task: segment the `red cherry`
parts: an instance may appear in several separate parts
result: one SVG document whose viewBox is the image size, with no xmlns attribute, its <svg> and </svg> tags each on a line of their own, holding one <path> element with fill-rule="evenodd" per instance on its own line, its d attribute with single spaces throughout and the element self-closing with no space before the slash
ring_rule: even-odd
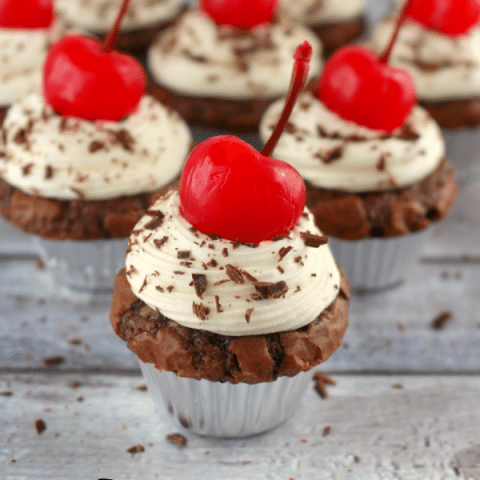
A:
<svg viewBox="0 0 480 480">
<path fill-rule="evenodd" d="M 312 49 L 308 41 L 297 48 L 294 56 L 295 60 L 290 88 L 281 117 L 270 139 L 260 153 L 241 140 L 231 135 L 215 137 L 203 142 L 194 149 L 187 160 L 180 179 L 180 198 L 182 215 L 197 229 L 208 234 L 214 234 L 233 241 L 238 239 L 245 243 L 258 243 L 286 233 L 294 227 L 303 211 L 306 200 L 305 185 L 299 173 L 287 163 L 267 157 L 273 150 L 286 123 L 296 100 L 306 81 Z"/>
<path fill-rule="evenodd" d="M 201 0 L 201 9 L 211 17 L 220 25 L 227 25 L 243 29 L 250 29 L 259 24 L 272 21 L 275 15 L 277 6 L 277 0 Z"/>
<path fill-rule="evenodd" d="M 19 28 L 24 29 L 47 28 L 51 25 L 54 17 L 53 3 L 52 0 L 0 0 L 0 28 Z"/>
<path fill-rule="evenodd" d="M 66 36 L 49 49 L 44 67 L 44 94 L 47 101 L 54 110 L 62 115 L 79 117 L 89 120 L 105 120 L 118 121 L 135 110 L 146 89 L 146 78 L 144 70 L 140 63 L 132 57 L 112 50 L 119 30 L 120 23 L 127 9 L 129 0 L 124 0 L 115 23 L 103 46 L 90 38 L 82 36 Z"/>
<path fill-rule="evenodd" d="M 325 66 L 319 82 L 319 97 L 327 107 L 344 119 L 349 120 L 372 129 L 391 131 L 403 124 L 405 119 L 411 111 L 416 102 L 416 92 L 415 85 L 409 74 L 402 70 L 393 68 L 381 62 L 375 53 L 359 46 L 349 46 L 339 50 L 330 57 Z"/>
<path fill-rule="evenodd" d="M 466 33 L 474 27 L 480 21 L 480 0 L 411 0 L 407 8 L 407 15 L 413 19 L 429 28 L 438 30 L 446 35 L 457 36 Z"/>
<path fill-rule="evenodd" d="M 285 234 L 295 226 L 304 209 L 306 198 L 304 182 L 296 170 L 287 163 L 264 156 L 249 145 L 236 137 L 228 135 L 211 138 L 203 142 L 194 149 L 186 163 L 180 181 L 180 194 L 182 214 L 197 229 L 208 234 L 215 234 L 233 241 L 237 239 L 246 243 L 258 243 L 265 240 L 269 240 L 278 235 Z"/>
</svg>

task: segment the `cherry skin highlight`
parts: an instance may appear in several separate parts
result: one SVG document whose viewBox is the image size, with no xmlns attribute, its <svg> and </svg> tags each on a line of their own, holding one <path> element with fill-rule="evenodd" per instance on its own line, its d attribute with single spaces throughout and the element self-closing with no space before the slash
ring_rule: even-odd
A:
<svg viewBox="0 0 480 480">
<path fill-rule="evenodd" d="M 408 73 L 402 70 L 393 68 L 381 62 L 375 53 L 360 46 L 347 46 L 334 53 L 327 62 L 321 75 L 318 90 L 319 97 L 326 106 L 344 119 L 372 129 L 383 130 L 389 132 L 402 125 L 416 103 L 416 89 L 413 81 Z"/>
<path fill-rule="evenodd" d="M 135 110 L 146 89 L 145 73 L 139 62 L 132 57 L 115 51 L 103 52 L 102 45 L 90 38 L 82 36 L 66 36 L 50 48 L 44 67 L 44 94 L 47 102 L 59 115 L 74 116 L 90 120 L 105 120 L 118 121 Z"/>
<path fill-rule="evenodd" d="M 47 28 L 51 26 L 54 17 L 53 0 L 0 0 L 0 28 L 7 28 L 28 29 L 43 28 Z"/>
<path fill-rule="evenodd" d="M 239 240 L 244 243 L 258 243 L 289 232 L 296 224 L 304 209 L 306 198 L 304 182 L 297 171 L 285 162 L 267 157 L 258 152 L 252 147 L 235 136 L 228 135 L 211 138 L 203 142 L 192 151 L 185 165 L 180 181 L 180 190 L 181 212 L 185 219 L 201 232 L 208 234 L 214 234 L 232 241 Z"/>
<path fill-rule="evenodd" d="M 437 30 L 449 36 L 456 36 L 468 33 L 480 20 L 480 0 L 411 0 L 407 8 L 407 16 L 416 21 L 429 28 Z"/>
<path fill-rule="evenodd" d="M 201 10 L 208 14 L 218 25 L 227 25 L 242 29 L 250 29 L 259 24 L 272 21 L 275 15 L 277 7 L 277 0 L 200 0 Z"/>
</svg>

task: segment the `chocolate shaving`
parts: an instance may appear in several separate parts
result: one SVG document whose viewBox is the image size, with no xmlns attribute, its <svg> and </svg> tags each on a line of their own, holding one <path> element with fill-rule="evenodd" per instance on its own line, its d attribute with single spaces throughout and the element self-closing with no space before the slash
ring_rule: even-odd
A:
<svg viewBox="0 0 480 480">
<path fill-rule="evenodd" d="M 278 261 L 280 262 L 293 248 L 292 246 L 287 246 L 289 247 L 284 247 L 280 248 L 279 252 L 279 257 Z"/>
<path fill-rule="evenodd" d="M 215 267 L 218 265 L 216 261 L 217 260 L 212 259 L 211 261 L 207 263 L 208 266 Z"/>
<path fill-rule="evenodd" d="M 140 444 L 138 444 L 131 447 L 126 450 L 127 452 L 132 454 L 133 455 L 137 453 L 140 453 L 144 451 L 144 447 Z"/>
<path fill-rule="evenodd" d="M 53 177 L 53 170 L 52 166 L 48 165 L 45 168 L 45 179 L 49 179 Z"/>
<path fill-rule="evenodd" d="M 25 175 L 25 176 L 30 174 L 31 170 L 34 165 L 33 163 L 29 163 L 22 167 L 22 174 Z"/>
<path fill-rule="evenodd" d="M 192 274 L 193 281 L 193 285 L 197 296 L 201 298 L 207 287 L 207 280 L 206 275 L 202 274 Z"/>
<path fill-rule="evenodd" d="M 246 310 L 245 318 L 247 323 L 250 323 L 251 314 L 253 313 L 254 309 L 255 308 L 250 308 Z"/>
<path fill-rule="evenodd" d="M 56 366 L 64 363 L 65 361 L 65 359 L 61 356 L 50 356 L 52 357 L 47 357 L 42 359 L 44 364 L 47 368 L 54 366 Z"/>
<path fill-rule="evenodd" d="M 252 275 L 246 271 L 242 269 L 241 272 L 241 274 L 247 278 L 247 280 L 251 282 L 252 283 L 258 282 L 258 279 L 257 279 Z"/>
<path fill-rule="evenodd" d="M 19 129 L 13 138 L 13 141 L 18 144 L 20 145 L 25 144 L 27 144 L 27 130 L 25 129 Z"/>
<path fill-rule="evenodd" d="M 431 327 L 434 329 L 439 330 L 444 328 L 446 324 L 452 320 L 454 315 L 450 312 L 446 311 L 438 315 L 431 323 Z"/>
<path fill-rule="evenodd" d="M 193 310 L 193 313 L 201 320 L 205 320 L 207 319 L 207 315 L 210 313 L 210 309 L 202 304 L 196 304 L 194 301 L 192 306 Z"/>
<path fill-rule="evenodd" d="M 90 153 L 94 153 L 98 151 L 106 148 L 105 144 L 102 142 L 97 140 L 93 140 L 89 145 L 89 147 L 88 149 Z"/>
<path fill-rule="evenodd" d="M 327 244 L 329 240 L 328 239 L 327 237 L 310 233 L 311 232 L 300 232 L 300 236 L 304 241 L 305 246 L 309 247 L 318 248 L 319 246 Z"/>
<path fill-rule="evenodd" d="M 323 163 L 328 164 L 342 157 L 344 147 L 343 146 L 339 146 L 327 152 L 318 152 L 313 156 L 316 158 L 320 159 Z"/>
<path fill-rule="evenodd" d="M 386 162 L 385 156 L 381 156 L 376 165 L 376 169 L 379 171 L 383 171 L 385 170 Z"/>
<path fill-rule="evenodd" d="M 222 254 L 224 257 L 228 257 L 228 250 L 227 248 L 223 248 L 222 253 Z"/>
<path fill-rule="evenodd" d="M 219 299 L 219 296 L 217 295 L 215 295 L 216 309 L 217 313 L 219 313 L 223 312 Z"/>
<path fill-rule="evenodd" d="M 182 447 L 186 447 L 187 441 L 186 437 L 179 433 L 173 433 L 165 436 L 166 440 L 167 440 L 173 443 Z"/>
<path fill-rule="evenodd" d="M 226 264 L 226 272 L 229 278 L 236 284 L 242 284 L 244 283 L 244 279 L 240 270 L 230 264 Z"/>
<path fill-rule="evenodd" d="M 279 241 L 290 237 L 286 234 L 281 234 L 276 236 L 271 240 L 274 241 Z"/>
<path fill-rule="evenodd" d="M 130 134 L 126 129 L 121 129 L 117 131 L 110 130 L 109 132 L 113 137 L 112 144 L 120 144 L 123 149 L 127 151 L 133 151 L 133 146 L 135 142 L 133 138 Z"/>
<path fill-rule="evenodd" d="M 217 286 L 230 281 L 230 279 L 224 279 L 219 281 L 218 281 L 214 283 L 214 286 Z"/>
<path fill-rule="evenodd" d="M 168 236 L 165 236 L 160 239 L 154 239 L 153 242 L 156 248 L 160 249 L 166 242 L 169 238 Z"/>
<path fill-rule="evenodd" d="M 288 291 L 288 287 L 284 281 L 274 283 L 268 282 L 257 282 L 253 284 L 255 288 L 259 293 L 263 299 L 274 298 L 279 298 L 283 296 Z"/>
<path fill-rule="evenodd" d="M 183 251 L 178 251 L 177 254 L 177 259 L 182 259 L 189 258 L 191 254 L 191 251 L 187 250 Z"/>
<path fill-rule="evenodd" d="M 145 287 L 146 287 L 147 283 L 147 276 L 145 276 L 144 280 L 139 290 L 139 293 L 142 292 Z"/>
<path fill-rule="evenodd" d="M 241 243 L 239 239 L 237 239 L 233 242 L 232 246 L 234 250 L 235 249 L 239 247 Z"/>
<path fill-rule="evenodd" d="M 319 394 L 321 398 L 325 399 L 329 396 L 328 395 L 326 388 L 326 384 L 332 385 L 336 385 L 336 381 L 325 375 L 319 372 L 315 372 L 313 376 L 313 378 L 315 381 L 315 389 Z"/>
<path fill-rule="evenodd" d="M 280 266 L 277 266 L 277 268 L 279 271 L 279 272 L 283 274 L 284 273 L 284 269 Z"/>
<path fill-rule="evenodd" d="M 158 211 L 155 217 L 144 226 L 145 230 L 146 229 L 154 230 L 155 229 L 162 224 L 164 218 L 164 214 L 162 212 Z"/>
<path fill-rule="evenodd" d="M 171 285 L 167 287 L 167 291 L 170 293 L 174 290 L 174 286 L 172 285 Z"/>
<path fill-rule="evenodd" d="M 160 286 L 156 286 L 155 289 L 160 292 L 163 293 L 164 293 L 164 289 Z"/>
</svg>

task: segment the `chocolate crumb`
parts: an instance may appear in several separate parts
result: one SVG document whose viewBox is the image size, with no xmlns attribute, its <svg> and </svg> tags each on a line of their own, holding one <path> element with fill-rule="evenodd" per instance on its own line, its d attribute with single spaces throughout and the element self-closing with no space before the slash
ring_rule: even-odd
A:
<svg viewBox="0 0 480 480">
<path fill-rule="evenodd" d="M 331 431 L 331 426 L 328 425 L 323 428 L 322 435 L 325 436 L 329 435 Z"/>
<path fill-rule="evenodd" d="M 215 267 L 218 265 L 216 261 L 217 260 L 212 259 L 211 261 L 207 263 L 208 266 Z"/>
<path fill-rule="evenodd" d="M 140 444 L 138 444 L 131 447 L 126 450 L 127 452 L 132 454 L 133 455 L 137 453 L 143 452 L 144 451 L 144 447 Z"/>
<path fill-rule="evenodd" d="M 178 251 L 177 253 L 177 257 L 178 259 L 182 259 L 189 258 L 191 254 L 191 252 L 190 250 L 187 250 L 183 251 Z"/>
<path fill-rule="evenodd" d="M 202 296 L 206 289 L 207 285 L 207 280 L 206 275 L 202 274 L 192 274 L 193 284 L 196 294 L 199 298 L 202 298 Z"/>
<path fill-rule="evenodd" d="M 403 385 L 400 383 L 395 383 L 397 384 L 393 384 L 392 387 L 392 388 L 397 389 L 403 389 Z"/>
<path fill-rule="evenodd" d="M 84 397 L 82 396 L 78 396 L 76 400 L 79 402 L 83 402 L 84 401 Z"/>
<path fill-rule="evenodd" d="M 13 392 L 11 391 L 0 391 L 0 396 L 3 396 L 8 397 L 13 395 Z"/>
<path fill-rule="evenodd" d="M 287 246 L 289 247 L 284 247 L 280 248 L 279 253 L 279 257 L 278 262 L 279 262 L 294 248 L 291 246 Z"/>
<path fill-rule="evenodd" d="M 217 295 L 215 295 L 216 309 L 217 313 L 219 313 L 223 312 L 219 299 L 219 296 Z"/>
<path fill-rule="evenodd" d="M 156 248 L 160 249 L 166 242 L 169 238 L 168 236 L 165 236 L 160 239 L 154 239 L 153 242 Z"/>
<path fill-rule="evenodd" d="M 266 282 L 258 282 L 254 283 L 254 287 L 263 299 L 274 298 L 279 298 L 283 296 L 288 291 L 288 287 L 284 281 L 274 283 Z"/>
<path fill-rule="evenodd" d="M 202 304 L 196 304 L 194 301 L 192 307 L 194 313 L 199 319 L 203 321 L 207 319 L 207 315 L 210 313 L 210 309 Z"/>
<path fill-rule="evenodd" d="M 254 309 L 255 308 L 250 308 L 246 310 L 245 318 L 247 323 L 250 323 L 251 314 L 253 313 Z"/>
<path fill-rule="evenodd" d="M 445 311 L 440 314 L 435 318 L 432 320 L 431 325 L 432 328 L 438 330 L 443 329 L 447 323 L 451 321 L 453 319 L 453 315 L 450 311 Z"/>
<path fill-rule="evenodd" d="M 82 339 L 78 338 L 72 338 L 68 340 L 71 345 L 80 345 L 82 343 Z"/>
<path fill-rule="evenodd" d="M 226 272 L 229 278 L 236 284 L 242 284 L 244 283 L 244 279 L 240 270 L 230 264 L 226 264 Z"/>
<path fill-rule="evenodd" d="M 147 391 L 148 388 L 146 384 L 143 384 L 135 386 L 135 390 L 142 391 Z"/>
<path fill-rule="evenodd" d="M 228 250 L 227 248 L 223 248 L 222 253 L 222 254 L 224 257 L 228 257 Z"/>
<path fill-rule="evenodd" d="M 186 446 L 187 441 L 186 437 L 179 433 L 173 433 L 165 436 L 165 438 L 169 441 L 182 447 Z"/>
<path fill-rule="evenodd" d="M 45 367 L 49 368 L 50 367 L 59 365 L 64 363 L 65 359 L 61 356 L 52 356 L 50 357 L 46 357 L 42 359 L 45 366 Z"/>
<path fill-rule="evenodd" d="M 41 419 L 37 419 L 36 421 L 35 419 L 34 425 L 36 432 L 39 435 L 41 435 L 46 429 L 47 428 L 45 422 Z"/>
<path fill-rule="evenodd" d="M 315 382 L 315 389 L 319 394 L 321 398 L 325 399 L 329 396 L 328 395 L 326 388 L 327 383 L 328 384 L 332 385 L 336 385 L 336 381 L 325 375 L 319 372 L 315 372 L 313 376 L 313 378 Z"/>
<path fill-rule="evenodd" d="M 75 389 L 81 386 L 81 383 L 78 381 L 74 381 L 70 383 L 70 388 Z"/>
<path fill-rule="evenodd" d="M 327 244 L 329 240 L 328 239 L 327 237 L 315 234 L 313 234 L 307 231 L 308 232 L 300 232 L 300 236 L 304 241 L 305 246 L 309 247 L 318 248 L 319 246 Z"/>
</svg>

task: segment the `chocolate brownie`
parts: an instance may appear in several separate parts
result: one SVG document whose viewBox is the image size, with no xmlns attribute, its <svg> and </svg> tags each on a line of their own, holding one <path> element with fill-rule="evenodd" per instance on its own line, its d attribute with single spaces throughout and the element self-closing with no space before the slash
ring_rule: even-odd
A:
<svg viewBox="0 0 480 480">
<path fill-rule="evenodd" d="M 324 234 L 347 240 L 356 240 L 368 237 L 392 237 L 422 230 L 432 223 L 441 219 L 446 215 L 456 195 L 457 191 L 453 166 L 447 159 L 443 159 L 439 166 L 431 174 L 421 181 L 409 187 L 377 192 L 353 193 L 335 190 L 328 190 L 317 188 L 306 182 L 307 200 L 307 206 L 315 217 L 316 223 Z"/>
<path fill-rule="evenodd" d="M 350 296 L 348 281 L 342 269 L 339 292 L 332 304 L 321 312 L 316 319 L 309 324 L 296 330 L 253 336 L 225 336 L 201 330 L 184 327 L 151 308 L 133 294 L 124 269 L 116 275 L 110 318 L 111 323 L 116 333 L 127 342 L 127 346 L 144 362 L 153 363 L 157 369 L 174 372 L 177 376 L 231 383 L 245 382 L 250 384 L 273 381 L 280 376 L 292 376 L 307 370 L 324 361 L 339 347 L 348 324 L 348 307 Z"/>
<path fill-rule="evenodd" d="M 363 17 L 339 23 L 324 24 L 310 27 L 317 34 L 321 41 L 323 46 L 323 52 L 325 57 L 329 56 L 332 53 L 338 48 L 351 42 L 355 39 L 361 36 L 365 28 L 365 23 Z"/>
</svg>

